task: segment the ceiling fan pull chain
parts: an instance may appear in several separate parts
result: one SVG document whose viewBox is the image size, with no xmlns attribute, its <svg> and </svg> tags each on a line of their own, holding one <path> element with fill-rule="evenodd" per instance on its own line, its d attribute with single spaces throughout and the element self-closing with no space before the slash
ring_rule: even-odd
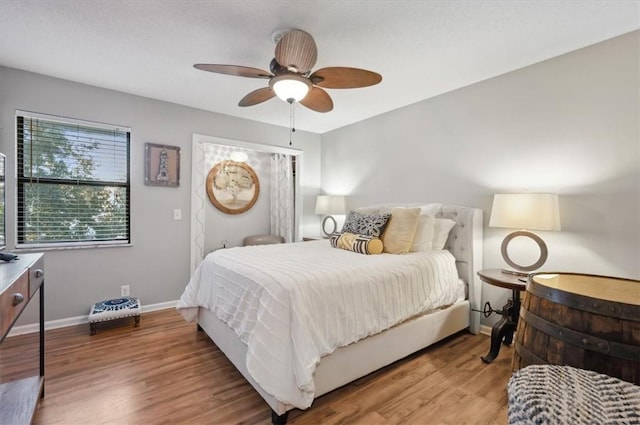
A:
<svg viewBox="0 0 640 425">
<path fill-rule="evenodd" d="M 292 135 L 295 131 L 295 126 L 294 128 L 295 120 L 295 116 L 294 103 L 292 99 L 289 101 L 290 107 L 290 138 L 289 143 L 291 147 L 292 143 Z"/>
</svg>

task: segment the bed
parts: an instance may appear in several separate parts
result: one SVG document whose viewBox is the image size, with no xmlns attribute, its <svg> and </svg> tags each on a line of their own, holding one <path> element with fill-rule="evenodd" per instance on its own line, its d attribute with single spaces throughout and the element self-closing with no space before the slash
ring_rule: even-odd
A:
<svg viewBox="0 0 640 425">
<path fill-rule="evenodd" d="M 474 208 L 435 204 L 428 204 L 435 217 L 452 219 L 456 224 L 450 231 L 443 251 L 417 252 L 404 255 L 364 255 L 333 248 L 328 240 L 219 250 L 207 256 L 197 268 L 177 306 L 186 320 L 197 320 L 198 324 L 271 407 L 273 424 L 285 424 L 288 412 L 295 408 L 305 409 L 318 397 L 464 329 L 478 334 L 480 322 L 478 310 L 481 302 L 481 287 L 476 274 L 482 265 L 482 211 Z M 393 300 L 396 292 L 410 294 L 400 301 L 394 301 L 382 314 L 371 307 L 382 300 Z M 429 295 L 421 295 L 423 277 L 433 274 Z M 342 308 L 342 299 L 355 304 Z M 423 272 L 422 267 L 439 272 Z M 456 287 L 452 292 L 443 288 Z"/>
</svg>

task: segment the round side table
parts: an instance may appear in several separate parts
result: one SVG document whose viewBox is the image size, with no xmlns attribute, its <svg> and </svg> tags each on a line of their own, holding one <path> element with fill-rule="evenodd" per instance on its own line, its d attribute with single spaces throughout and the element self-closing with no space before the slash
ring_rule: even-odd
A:
<svg viewBox="0 0 640 425">
<path fill-rule="evenodd" d="M 521 303 L 520 292 L 526 290 L 527 277 L 521 275 L 504 272 L 500 269 L 483 269 L 478 272 L 480 279 L 488 284 L 512 290 L 512 298 L 503 306 L 502 310 L 496 310 L 495 312 L 502 314 L 502 318 L 493 325 L 491 335 L 491 345 L 489 353 L 481 358 L 485 363 L 490 363 L 495 359 L 499 352 L 502 343 L 509 346 L 513 341 L 513 335 L 516 329 L 518 321 Z M 488 311 L 494 312 L 487 302 Z"/>
</svg>

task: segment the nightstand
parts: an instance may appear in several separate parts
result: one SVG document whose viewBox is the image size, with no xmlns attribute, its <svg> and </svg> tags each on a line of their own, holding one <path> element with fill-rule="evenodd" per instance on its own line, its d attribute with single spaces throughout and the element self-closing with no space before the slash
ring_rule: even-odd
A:
<svg viewBox="0 0 640 425">
<path fill-rule="evenodd" d="M 481 358 L 485 363 L 490 363 L 495 359 L 499 352 L 501 344 L 510 345 L 513 340 L 513 335 L 517 326 L 521 303 L 520 292 L 526 290 L 526 284 L 527 280 L 526 276 L 504 272 L 500 269 L 484 269 L 477 272 L 482 281 L 492 285 L 512 290 L 512 298 L 503 306 L 502 310 L 493 310 L 489 302 L 485 303 L 484 314 L 487 317 L 494 312 L 502 314 L 502 318 L 498 322 L 493 325 L 491 335 L 491 345 L 489 353 Z"/>
</svg>

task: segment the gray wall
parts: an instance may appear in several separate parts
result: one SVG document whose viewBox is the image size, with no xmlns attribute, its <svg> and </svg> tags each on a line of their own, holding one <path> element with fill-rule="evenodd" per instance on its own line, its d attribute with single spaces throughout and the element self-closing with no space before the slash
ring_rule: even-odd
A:
<svg viewBox="0 0 640 425">
<path fill-rule="evenodd" d="M 293 147 L 304 151 L 304 172 L 301 178 L 304 205 L 303 234 L 319 234 L 318 218 L 313 214 L 315 196 L 319 191 L 322 171 L 322 192 L 349 195 L 351 206 L 392 201 L 425 201 L 482 207 L 487 225 L 493 193 L 528 191 L 554 192 L 560 194 L 562 232 L 539 232 L 549 245 L 549 259 L 544 268 L 640 278 L 640 226 L 639 31 L 446 94 L 320 136 L 297 131 Z M 0 69 L 0 150 L 8 155 L 8 200 L 15 199 L 15 169 L 14 112 L 19 109 L 130 126 L 132 130 L 132 247 L 47 252 L 47 321 L 86 314 L 91 302 L 119 295 L 120 284 L 131 284 L 132 294 L 140 296 L 146 305 L 178 299 L 188 279 L 191 137 L 195 133 L 243 141 L 288 146 L 287 129 L 267 125 L 6 68 Z M 181 186 L 175 189 L 143 185 L 143 146 L 146 141 L 182 147 Z M 499 244 L 510 230 L 485 228 L 484 267 L 504 267 Z M 482 296 L 498 307 L 507 299 L 507 291 L 485 286 Z M 15 205 L 8 204 L 9 243 L 14 241 Z M 175 208 L 183 209 L 183 221 L 173 221 L 172 213 Z"/>
<path fill-rule="evenodd" d="M 0 151 L 8 156 L 7 200 L 8 250 L 12 249 L 15 239 L 15 113 L 17 109 L 127 126 L 132 129 L 131 148 L 131 217 L 132 247 L 46 251 L 46 320 L 53 320 L 86 315 L 91 304 L 99 300 L 120 296 L 120 285 L 130 284 L 132 295 L 140 297 L 144 306 L 178 299 L 189 279 L 191 164 L 191 146 L 193 133 L 249 142 L 289 147 L 288 129 L 236 118 L 53 78 L 0 66 Z M 301 186 L 303 197 L 303 224 L 315 230 L 319 225 L 314 210 L 315 195 L 320 191 L 320 135 L 296 131 L 293 147 L 304 152 Z M 179 188 L 144 186 L 144 146 L 146 142 L 181 146 L 181 179 Z M 21 324 L 36 321 L 34 302 L 21 319 Z M 173 209 L 182 209 L 183 221 L 173 221 Z"/>
<path fill-rule="evenodd" d="M 327 192 L 349 194 L 352 207 L 388 201 L 432 201 L 480 207 L 485 211 L 485 226 L 489 218 L 493 194 L 523 191 L 559 193 L 562 232 L 537 232 L 549 246 L 549 258 L 544 269 L 640 278 L 640 243 L 639 32 L 635 32 L 412 105 L 323 135 L 322 166 L 322 189 Z M 500 253 L 500 244 L 510 229 L 485 228 L 484 267 L 506 267 Z M 496 306 L 501 306 L 509 291 L 484 285 L 483 295 Z"/>
</svg>

